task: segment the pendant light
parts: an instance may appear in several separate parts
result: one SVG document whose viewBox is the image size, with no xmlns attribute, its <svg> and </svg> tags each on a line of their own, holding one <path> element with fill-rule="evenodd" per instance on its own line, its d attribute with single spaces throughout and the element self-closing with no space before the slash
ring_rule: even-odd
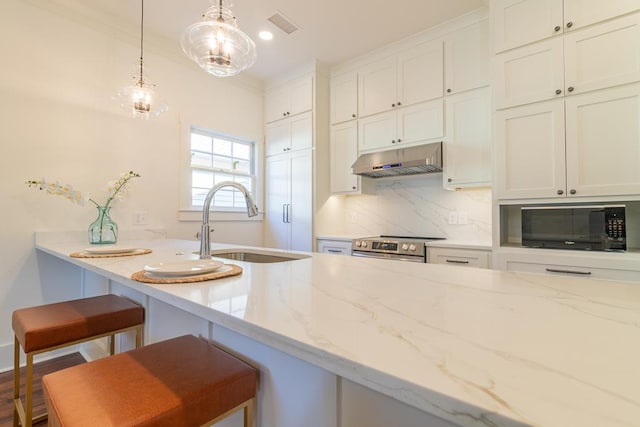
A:
<svg viewBox="0 0 640 427">
<path fill-rule="evenodd" d="M 185 54 L 207 72 L 219 77 L 233 76 L 244 70 L 250 68 L 256 61 L 256 48 L 254 42 L 238 28 L 236 20 L 231 11 L 231 0 L 211 0 L 212 5 L 204 12 L 202 21 L 192 24 L 183 31 L 181 45 Z"/>
<path fill-rule="evenodd" d="M 162 103 L 154 90 L 155 86 L 144 74 L 143 60 L 144 36 L 144 0 L 141 0 L 140 49 L 139 68 L 138 66 L 139 74 L 133 76 L 133 82 L 129 85 L 119 91 L 113 98 L 120 104 L 121 108 L 125 111 L 132 117 L 137 118 L 148 119 L 159 115 L 168 110 L 168 106 Z"/>
</svg>

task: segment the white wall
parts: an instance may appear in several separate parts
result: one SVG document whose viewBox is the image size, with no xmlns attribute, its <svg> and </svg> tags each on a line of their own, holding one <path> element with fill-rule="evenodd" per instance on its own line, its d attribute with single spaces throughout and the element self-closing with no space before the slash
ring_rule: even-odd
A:
<svg viewBox="0 0 640 427">
<path fill-rule="evenodd" d="M 102 199 L 107 183 L 125 171 L 134 170 L 143 176 L 131 185 L 131 194 L 113 206 L 112 215 L 122 230 L 133 229 L 133 211 L 148 211 L 149 226 L 165 228 L 169 237 L 191 238 L 199 228 L 198 222 L 178 222 L 180 171 L 180 160 L 186 158 L 180 150 L 191 124 L 253 139 L 263 144 L 263 83 L 246 76 L 219 79 L 204 73 L 186 59 L 175 56 L 145 33 L 145 61 L 159 92 L 170 107 L 169 112 L 153 121 L 137 121 L 122 115 L 110 98 L 120 88 L 128 83 L 139 55 L 139 32 L 133 27 L 128 31 L 109 25 L 85 22 L 76 15 L 58 10 L 48 2 L 25 0 L 3 0 L 0 16 L 0 55 L 3 59 L 0 69 L 0 162 L 2 207 L 0 211 L 0 351 L 0 367 L 11 366 L 6 350 L 13 345 L 10 317 L 13 309 L 72 297 L 76 295 L 65 283 L 79 273 L 64 269 L 57 278 L 39 278 L 38 263 L 52 261 L 36 254 L 33 243 L 33 231 L 84 230 L 96 215 L 94 205 L 76 206 L 62 198 L 39 193 L 23 184 L 26 180 L 40 178 L 57 179 Z M 260 245 L 262 241 L 262 222 L 232 222 L 217 226 L 212 238 L 218 241 Z M 60 286 L 42 286 L 44 279 Z"/>
<path fill-rule="evenodd" d="M 322 217 L 326 219 L 318 228 L 318 235 L 349 234 L 365 237 L 382 234 L 433 237 L 446 237 L 447 239 L 491 241 L 491 189 L 483 189 L 448 191 L 442 188 L 442 174 L 432 174 L 409 177 L 376 179 L 375 184 L 376 190 L 374 195 L 346 196 L 332 196 L 324 206 Z M 468 225 L 450 225 L 448 221 L 450 212 L 463 212 L 467 214 Z"/>
</svg>

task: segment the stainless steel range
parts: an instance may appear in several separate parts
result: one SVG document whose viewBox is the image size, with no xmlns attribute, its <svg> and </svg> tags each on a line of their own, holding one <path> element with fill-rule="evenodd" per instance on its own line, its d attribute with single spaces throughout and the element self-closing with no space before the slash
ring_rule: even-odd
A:
<svg viewBox="0 0 640 427">
<path fill-rule="evenodd" d="M 445 239 L 437 237 L 416 237 L 400 236 L 383 235 L 375 237 L 360 238 L 352 240 L 352 256 L 397 260 L 415 262 L 426 263 L 426 250 L 425 243 L 429 241 Z"/>
</svg>

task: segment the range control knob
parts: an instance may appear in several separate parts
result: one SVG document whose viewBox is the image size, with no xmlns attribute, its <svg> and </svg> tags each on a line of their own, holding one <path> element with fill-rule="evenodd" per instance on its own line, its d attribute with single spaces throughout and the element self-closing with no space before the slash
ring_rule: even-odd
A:
<svg viewBox="0 0 640 427">
<path fill-rule="evenodd" d="M 403 246 L 401 247 L 403 251 L 407 251 L 409 247 L 406 243 L 401 245 Z"/>
<path fill-rule="evenodd" d="M 409 247 L 409 250 L 413 252 L 417 249 L 416 248 L 415 244 L 411 244 Z"/>
<path fill-rule="evenodd" d="M 362 244 L 361 241 L 356 241 L 355 243 L 356 247 L 361 247 Z"/>
<path fill-rule="evenodd" d="M 362 247 L 365 248 L 367 247 L 367 242 L 365 241 L 362 242 Z"/>
</svg>

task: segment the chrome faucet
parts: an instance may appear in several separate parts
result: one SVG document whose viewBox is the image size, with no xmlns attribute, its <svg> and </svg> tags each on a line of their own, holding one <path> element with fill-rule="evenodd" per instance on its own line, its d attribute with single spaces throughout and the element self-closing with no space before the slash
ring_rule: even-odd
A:
<svg viewBox="0 0 640 427">
<path fill-rule="evenodd" d="M 244 196 L 247 208 L 248 216 L 251 217 L 258 215 L 258 209 L 253 198 L 247 189 L 243 185 L 229 181 L 225 181 L 215 185 L 215 186 L 210 189 L 205 199 L 203 209 L 203 218 L 200 235 L 200 259 L 208 259 L 211 257 L 210 238 L 209 212 L 211 203 L 214 196 L 217 191 L 224 187 L 232 187 L 240 191 Z"/>
</svg>

